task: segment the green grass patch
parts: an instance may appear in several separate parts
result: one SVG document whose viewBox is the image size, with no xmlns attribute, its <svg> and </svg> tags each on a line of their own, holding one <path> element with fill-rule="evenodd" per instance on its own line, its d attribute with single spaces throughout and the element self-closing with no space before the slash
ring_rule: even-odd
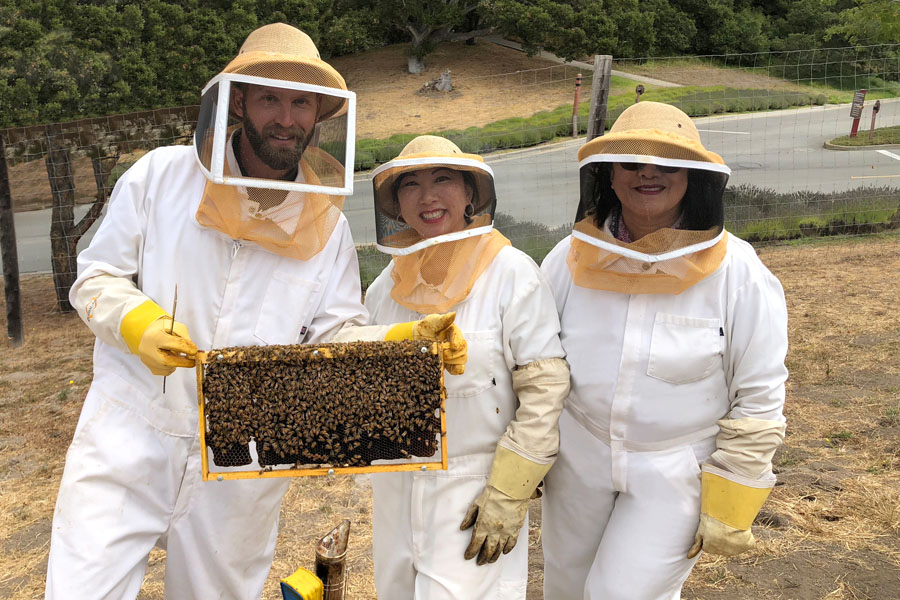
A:
<svg viewBox="0 0 900 600">
<path fill-rule="evenodd" d="M 833 145 L 850 147 L 889 144 L 900 144 L 900 126 L 891 126 L 893 127 L 876 128 L 872 137 L 870 138 L 869 131 L 860 131 L 856 136 L 852 138 L 848 135 L 839 137 L 832 139 L 829 143 Z"/>
</svg>

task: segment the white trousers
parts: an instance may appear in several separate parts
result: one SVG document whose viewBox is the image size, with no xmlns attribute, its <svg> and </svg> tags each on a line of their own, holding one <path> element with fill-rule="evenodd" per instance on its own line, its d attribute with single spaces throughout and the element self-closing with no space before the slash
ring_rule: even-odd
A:
<svg viewBox="0 0 900 600">
<path fill-rule="evenodd" d="M 390 600 L 524 600 L 527 582 L 528 523 L 527 518 L 514 549 L 494 563 L 478 566 L 475 559 L 465 560 L 463 555 L 471 539 L 472 529 L 461 531 L 459 527 L 468 508 L 484 489 L 493 456 L 452 458 L 449 471 L 408 472 L 376 474 L 372 476 L 374 505 L 373 514 L 373 539 L 375 583 L 378 599 Z"/>
<path fill-rule="evenodd" d="M 686 559 L 699 523 L 700 505 L 700 462 L 715 450 L 715 437 L 690 446 L 651 452 L 625 452 L 627 484 L 625 491 L 614 489 L 612 473 L 613 454 L 609 446 L 591 434 L 567 412 L 563 411 L 560 421 L 560 450 L 558 459 L 546 478 L 542 509 L 542 541 L 544 557 L 544 598 L 557 600 L 678 600 L 683 585 L 697 559 Z"/>
<path fill-rule="evenodd" d="M 88 394 L 76 432 L 68 452 L 53 520 L 46 590 L 46 599 L 126 599 L 138 596 L 151 549 L 156 545 L 166 549 L 165 598 L 173 600 L 210 599 L 257 600 L 261 595 L 273 558 L 281 500 L 290 480 L 201 482 L 199 438 L 183 418 L 161 419 L 155 428 L 121 402 L 106 396 L 93 387 Z"/>
</svg>

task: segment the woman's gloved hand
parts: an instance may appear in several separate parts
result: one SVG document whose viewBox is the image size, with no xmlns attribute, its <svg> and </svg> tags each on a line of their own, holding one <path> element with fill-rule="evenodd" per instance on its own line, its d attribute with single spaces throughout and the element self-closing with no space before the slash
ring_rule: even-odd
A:
<svg viewBox="0 0 900 600">
<path fill-rule="evenodd" d="M 465 559 L 477 558 L 478 565 L 495 562 L 501 554 L 509 553 L 515 547 L 519 533 L 526 520 L 528 500 L 534 496 L 536 488 L 551 467 L 551 463 L 544 464 L 534 462 L 498 444 L 487 486 L 469 508 L 460 526 L 461 531 L 474 526 L 471 540 L 464 554 Z"/>
<path fill-rule="evenodd" d="M 140 339 L 136 353 L 140 358 L 142 362 L 154 375 L 165 376 L 169 375 L 178 367 L 191 367 L 195 365 L 196 346 L 190 339 L 187 328 L 184 324 L 175 321 L 173 326 L 173 319 L 166 314 L 151 322 L 147 327 Z"/>
<path fill-rule="evenodd" d="M 469 508 L 460 526 L 461 531 L 474 526 L 470 543 L 464 554 L 466 560 L 477 557 L 476 563 L 480 565 L 496 562 L 501 554 L 509 553 L 516 545 L 519 532 L 524 524 L 527 513 L 528 499 L 515 499 L 488 484 L 481 494 Z"/>
<path fill-rule="evenodd" d="M 464 373 L 467 359 L 467 343 L 460 328 L 454 323 L 456 312 L 442 314 L 431 314 L 418 321 L 397 324 L 390 329 L 385 337 L 385 341 L 395 341 L 407 339 L 440 342 L 443 346 L 443 359 L 446 371 L 453 375 L 460 375 Z"/>
<path fill-rule="evenodd" d="M 704 465 L 701 477 L 701 517 L 694 543 L 687 553 L 687 558 L 693 558 L 701 551 L 724 556 L 733 556 L 753 548 L 755 541 L 751 531 L 751 525 L 766 499 L 771 491 L 771 484 L 744 485 L 728 478 L 734 476 L 714 467 Z M 753 483 L 748 480 L 743 483 Z"/>
</svg>

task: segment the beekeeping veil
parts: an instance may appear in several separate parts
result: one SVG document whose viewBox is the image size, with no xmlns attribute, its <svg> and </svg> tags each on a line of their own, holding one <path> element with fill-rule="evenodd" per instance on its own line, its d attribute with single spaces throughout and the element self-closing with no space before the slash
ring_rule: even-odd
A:
<svg viewBox="0 0 900 600">
<path fill-rule="evenodd" d="M 424 135 L 411 140 L 395 159 L 380 166 L 373 173 L 377 243 L 378 249 L 393 256 L 392 276 L 394 284 L 391 295 L 396 302 L 419 313 L 445 312 L 467 297 L 478 278 L 502 248 L 511 244 L 501 233 L 493 229 L 493 217 L 496 205 L 493 172 L 479 155 L 463 153 L 452 141 L 436 136 Z M 404 174 L 441 167 L 461 172 L 466 186 L 471 189 L 472 196 L 465 212 L 465 225 L 461 230 L 425 238 L 404 221 L 400 213 L 398 187 Z"/>
<path fill-rule="evenodd" d="M 720 156 L 703 148 L 697 128 L 687 115 L 676 107 L 656 102 L 640 102 L 624 110 L 607 134 L 590 141 L 578 151 L 581 192 L 567 261 L 575 283 L 582 287 L 627 293 L 680 293 L 716 270 L 724 257 L 727 241 L 724 225 L 723 194 L 730 171 Z M 668 170 L 686 169 L 687 185 L 680 205 L 680 215 L 672 226 L 660 228 L 633 241 L 623 214 L 622 204 L 612 186 L 611 175 L 614 163 L 623 163 L 633 175 L 654 170 L 643 168 L 646 163 Z M 650 209 L 645 208 L 646 217 L 632 207 L 629 213 L 632 229 L 653 230 Z M 654 194 L 647 194 L 645 202 L 654 202 Z"/>
<path fill-rule="evenodd" d="M 259 28 L 248 36 L 237 56 L 204 87 L 194 142 L 197 160 L 208 180 L 196 217 L 199 223 L 223 232 L 235 239 L 251 240 L 280 255 L 305 260 L 315 255 L 324 247 L 338 221 L 345 196 L 352 193 L 355 114 L 355 97 L 336 70 L 320 59 L 316 45 L 304 32 L 279 22 Z M 248 165 L 254 165 L 256 172 L 251 176 Z"/>
</svg>

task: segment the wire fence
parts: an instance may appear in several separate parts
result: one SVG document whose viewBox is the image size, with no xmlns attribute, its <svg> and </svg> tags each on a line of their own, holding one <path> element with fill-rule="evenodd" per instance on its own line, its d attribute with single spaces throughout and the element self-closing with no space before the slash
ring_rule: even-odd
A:
<svg viewBox="0 0 900 600">
<path fill-rule="evenodd" d="M 615 60 L 605 109 L 609 126 L 620 112 L 639 99 L 672 103 L 694 117 L 705 147 L 723 156 L 732 171 L 726 199 L 727 228 L 741 237 L 756 242 L 838 234 L 860 235 L 900 228 L 900 150 L 891 145 L 900 143 L 900 44 L 868 47 L 734 55 Z M 440 91 L 436 80 L 418 79 L 413 87 L 390 84 L 359 87 L 355 193 L 344 205 L 359 252 L 365 286 L 389 260 L 374 249 L 375 236 L 371 168 L 394 157 L 415 134 L 431 132 L 447 136 L 467 152 L 483 153 L 495 173 L 498 199 L 496 226 L 537 260 L 569 232 L 579 198 L 577 148 L 583 144 L 594 75 L 585 65 L 556 65 L 474 78 L 448 72 L 453 89 Z M 74 254 L 87 244 L 115 181 L 143 154 L 159 146 L 191 143 L 198 107 L 192 106 L 3 130 L 12 200 L 17 215 L 19 268 L 23 272 L 54 271 L 61 305 L 75 273 Z M 579 108 L 572 110 L 577 75 L 582 74 Z"/>
</svg>

